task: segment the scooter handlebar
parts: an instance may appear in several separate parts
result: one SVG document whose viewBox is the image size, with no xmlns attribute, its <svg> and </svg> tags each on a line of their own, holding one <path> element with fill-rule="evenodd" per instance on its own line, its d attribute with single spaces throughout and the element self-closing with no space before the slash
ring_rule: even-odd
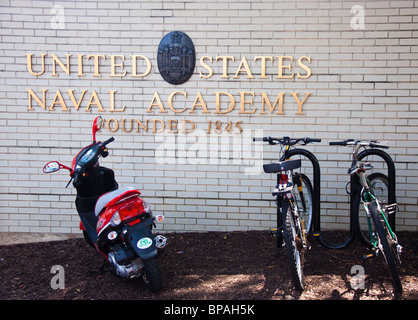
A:
<svg viewBox="0 0 418 320">
<path fill-rule="evenodd" d="M 102 143 L 104 146 L 114 141 L 115 140 L 114 137 L 112 137 L 103 142 Z"/>
</svg>

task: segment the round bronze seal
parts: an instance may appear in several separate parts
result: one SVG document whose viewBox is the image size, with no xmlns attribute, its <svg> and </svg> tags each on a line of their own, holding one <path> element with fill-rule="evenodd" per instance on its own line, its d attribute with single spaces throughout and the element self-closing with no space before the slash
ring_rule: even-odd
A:
<svg viewBox="0 0 418 320">
<path fill-rule="evenodd" d="M 159 45 L 157 59 L 159 71 L 164 80 L 171 84 L 177 85 L 185 82 L 190 78 L 194 71 L 195 65 L 195 49 L 192 40 L 184 33 L 180 31 L 173 31 L 164 36 Z"/>
</svg>

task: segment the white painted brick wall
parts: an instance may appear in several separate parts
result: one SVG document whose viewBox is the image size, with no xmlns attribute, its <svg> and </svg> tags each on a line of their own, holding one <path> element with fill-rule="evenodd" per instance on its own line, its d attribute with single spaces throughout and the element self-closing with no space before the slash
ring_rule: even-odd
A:
<svg viewBox="0 0 418 320">
<path fill-rule="evenodd" d="M 417 230 L 418 156 L 418 62 L 417 1 L 366 1 L 360 3 L 365 9 L 365 28 L 353 30 L 351 26 L 353 1 L 235 1 L 231 0 L 207 1 L 164 0 L 160 1 L 0 1 L 0 86 L 0 232 L 31 232 L 78 233 L 78 218 L 74 203 L 74 189 L 65 188 L 68 176 L 63 172 L 52 175 L 42 174 L 42 166 L 51 159 L 69 164 L 79 149 L 90 142 L 90 125 L 95 116 L 100 115 L 107 119 L 130 119 L 193 120 L 199 129 L 206 129 L 208 121 L 243 121 L 244 132 L 233 144 L 230 137 L 229 152 L 222 153 L 217 144 L 209 146 L 219 154 L 214 158 L 193 155 L 170 164 L 158 164 L 155 150 L 163 143 L 154 133 L 103 130 L 99 137 L 115 136 L 116 140 L 110 147 L 111 156 L 103 160 L 101 164 L 114 169 L 120 185 L 138 187 L 157 213 L 165 213 L 166 219 L 162 227 L 165 231 L 187 231 L 267 229 L 276 225 L 276 213 L 270 192 L 274 184 L 274 176 L 262 173 L 248 177 L 244 171 L 251 163 L 241 157 L 245 150 L 255 151 L 255 145 L 245 133 L 263 129 L 265 136 L 321 137 L 323 143 L 307 148 L 316 153 L 321 165 L 322 228 L 347 228 L 349 199 L 345 192 L 350 149 L 328 146 L 328 140 L 351 138 L 387 140 L 397 168 L 397 199 L 400 206 L 397 223 L 399 230 Z M 157 47 L 163 35 L 175 30 L 183 31 L 191 37 L 196 49 L 196 69 L 189 81 L 174 87 L 162 80 L 157 67 Z M 267 79 L 260 79 L 260 61 L 254 62 L 254 56 L 284 56 L 310 56 L 312 75 L 307 79 L 276 79 L 278 63 L 266 62 Z M 188 97 L 176 95 L 176 107 L 191 105 L 197 93 L 201 93 L 211 113 L 181 114 L 174 114 L 167 106 L 167 97 L 176 90 L 187 91 Z M 42 89 L 47 89 L 47 110 L 59 88 L 70 111 L 62 111 L 58 104 L 53 111 L 44 110 L 33 100 L 34 111 L 28 111 L 28 88 L 42 98 Z M 72 89 L 77 100 L 82 90 L 88 90 L 86 97 L 95 89 L 106 112 L 84 111 L 87 102 L 85 97 L 79 111 L 75 111 L 67 91 Z M 283 115 L 260 115 L 261 103 L 260 92 L 266 92 L 273 103 L 279 92 L 286 92 Z M 214 115 L 215 93 L 219 91 L 228 92 L 235 97 L 237 105 L 234 111 L 225 115 Z M 152 69 L 148 76 L 140 79 L 129 77 L 132 70 L 130 55 L 141 54 L 151 59 Z M 103 54 L 107 59 L 100 62 L 101 77 L 94 77 L 93 60 L 84 60 L 84 77 L 77 76 L 77 55 Z M 240 91 L 255 92 L 253 107 L 259 108 L 255 115 L 239 114 Z M 65 62 L 65 54 L 71 54 L 71 76 L 66 75 L 58 66 L 58 76 L 52 76 L 52 53 Z M 125 77 L 110 77 L 110 56 L 124 55 Z M 26 53 L 33 53 L 33 70 L 40 72 L 40 54 L 47 54 L 45 73 L 39 77 L 28 74 L 26 62 Z M 289 92 L 311 93 L 304 107 L 304 115 L 295 115 L 297 108 Z M 162 115 L 155 106 L 152 113 L 146 112 L 156 90 L 170 112 Z M 200 72 L 208 74 L 198 61 L 204 56 L 213 57 L 214 75 L 208 79 L 199 78 Z M 233 78 L 242 57 L 246 57 L 255 78 L 247 79 L 244 71 L 237 80 Z M 235 56 L 235 61 L 229 61 L 229 79 L 222 79 L 222 62 L 215 62 L 217 56 Z M 126 106 L 125 113 L 109 112 L 109 90 L 117 90 L 115 107 Z M 263 156 L 265 163 L 277 158 L 277 148 L 265 147 Z M 240 157 L 234 157 L 232 148 L 240 145 Z M 220 141 L 214 133 L 206 141 Z M 293 61 L 292 72 L 302 71 Z M 53 26 L 58 22 L 65 23 L 62 29 Z M 62 9 L 63 17 L 56 16 L 57 9 Z M 144 70 L 144 64 L 139 62 L 137 67 Z M 194 141 L 191 137 L 186 152 Z"/>
</svg>

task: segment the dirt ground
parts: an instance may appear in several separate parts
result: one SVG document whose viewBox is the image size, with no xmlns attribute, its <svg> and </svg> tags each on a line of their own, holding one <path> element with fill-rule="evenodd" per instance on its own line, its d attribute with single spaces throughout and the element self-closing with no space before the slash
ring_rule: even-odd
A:
<svg viewBox="0 0 418 320">
<path fill-rule="evenodd" d="M 277 249 L 275 238 L 262 231 L 244 232 L 172 233 L 167 234 L 168 244 L 159 258 L 160 267 L 164 278 L 163 290 L 156 294 L 146 291 L 142 279 L 122 280 L 110 273 L 107 269 L 99 271 L 103 258 L 98 254 L 81 238 L 65 240 L 0 246 L 0 299 L 5 300 L 111 300 L 207 300 L 351 300 L 389 300 L 398 299 L 393 295 L 390 274 L 381 255 L 374 259 L 363 261 L 362 256 L 368 251 L 357 239 L 348 248 L 337 250 L 324 248 L 314 239 L 309 239 L 312 247 L 305 257 L 305 279 L 306 289 L 302 292 L 294 291 L 290 278 L 284 248 Z M 398 236 L 404 247 L 401 264 L 398 269 L 403 286 L 403 294 L 399 299 L 412 300 L 418 299 L 418 233 L 406 232 L 399 232 Z M 365 271 L 365 290 L 352 290 L 350 283 L 352 278 L 351 269 L 355 265 L 362 265 Z M 51 268 L 55 265 L 63 266 L 65 273 L 65 289 L 51 289 L 51 280 L 55 274 L 51 273 Z"/>
</svg>

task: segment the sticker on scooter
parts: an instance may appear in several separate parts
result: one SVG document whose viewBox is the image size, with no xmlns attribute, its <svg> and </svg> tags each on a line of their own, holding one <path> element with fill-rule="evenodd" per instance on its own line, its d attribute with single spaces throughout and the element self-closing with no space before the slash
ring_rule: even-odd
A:
<svg viewBox="0 0 418 320">
<path fill-rule="evenodd" d="M 153 242 L 150 238 L 146 237 L 144 238 L 142 238 L 138 241 L 137 246 L 140 249 L 145 249 L 150 247 L 153 243 Z"/>
</svg>

